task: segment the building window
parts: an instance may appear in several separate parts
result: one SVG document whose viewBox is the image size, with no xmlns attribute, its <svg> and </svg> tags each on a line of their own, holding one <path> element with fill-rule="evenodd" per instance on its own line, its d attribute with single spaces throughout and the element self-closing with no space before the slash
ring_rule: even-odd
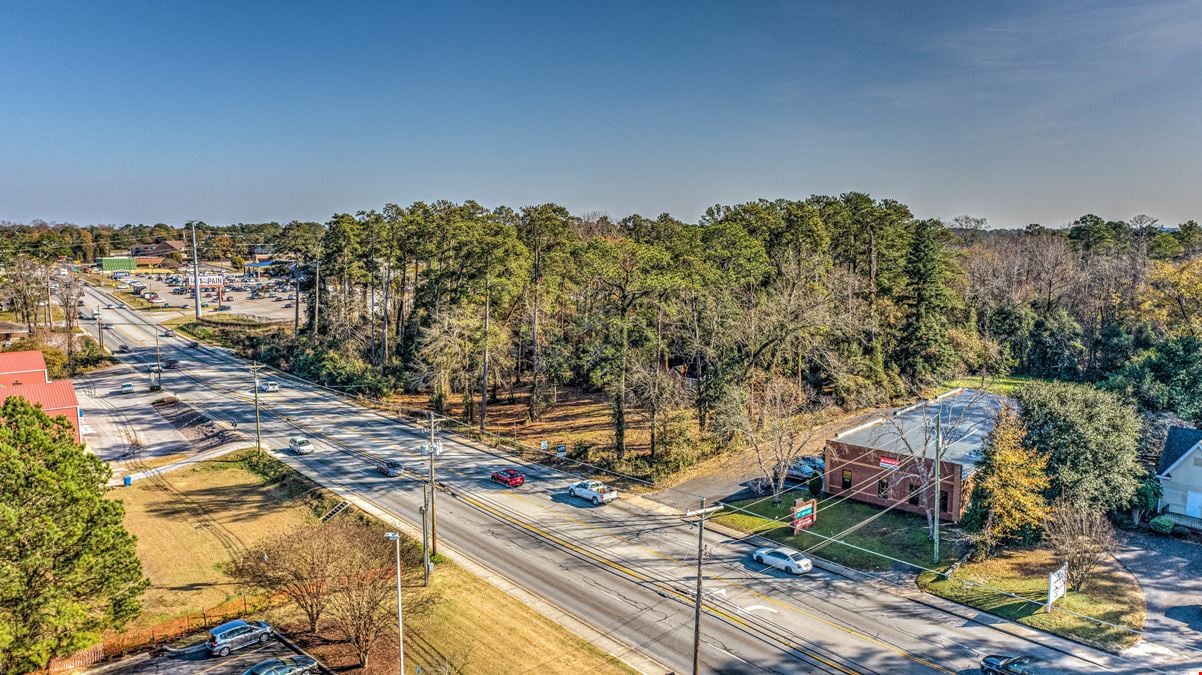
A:
<svg viewBox="0 0 1202 675">
<path fill-rule="evenodd" d="M 841 479 L 842 480 L 841 485 L 844 490 L 852 488 L 852 471 L 848 469 L 844 469 L 842 472 Z"/>
<path fill-rule="evenodd" d="M 912 506 L 918 506 L 920 497 L 919 490 L 919 484 L 912 481 L 909 485 L 909 495 L 908 504 Z"/>
<path fill-rule="evenodd" d="M 940 511 L 944 513 L 949 512 L 949 494 L 947 490 L 940 490 L 939 496 L 940 504 Z"/>
<path fill-rule="evenodd" d="M 886 479 L 881 479 L 878 481 L 877 492 L 878 499 L 888 499 L 890 491 L 889 486 L 889 481 Z"/>
</svg>

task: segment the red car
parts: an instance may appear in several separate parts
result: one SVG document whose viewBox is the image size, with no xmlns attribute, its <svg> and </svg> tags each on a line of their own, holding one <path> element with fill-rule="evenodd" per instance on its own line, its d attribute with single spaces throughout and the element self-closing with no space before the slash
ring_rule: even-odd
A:
<svg viewBox="0 0 1202 675">
<path fill-rule="evenodd" d="M 524 475 L 516 469 L 510 468 L 505 470 L 496 471 L 491 474 L 491 479 L 495 482 L 505 485 L 512 488 L 523 485 L 525 481 Z"/>
</svg>

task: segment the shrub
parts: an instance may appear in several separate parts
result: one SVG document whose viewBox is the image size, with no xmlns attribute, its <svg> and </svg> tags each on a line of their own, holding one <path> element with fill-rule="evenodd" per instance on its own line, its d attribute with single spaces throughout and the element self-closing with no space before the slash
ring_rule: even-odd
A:
<svg viewBox="0 0 1202 675">
<path fill-rule="evenodd" d="M 1170 535 L 1174 527 L 1174 523 L 1166 516 L 1162 515 L 1154 518 L 1149 522 L 1149 527 L 1155 532 L 1164 535 Z"/>
</svg>

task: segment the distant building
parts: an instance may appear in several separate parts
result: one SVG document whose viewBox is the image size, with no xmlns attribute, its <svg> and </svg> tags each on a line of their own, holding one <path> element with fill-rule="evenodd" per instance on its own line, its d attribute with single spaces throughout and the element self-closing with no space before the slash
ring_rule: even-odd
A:
<svg viewBox="0 0 1202 675">
<path fill-rule="evenodd" d="M 897 510 L 923 514 L 921 495 L 933 485 L 936 452 L 937 420 L 942 420 L 943 445 L 939 487 L 939 515 L 942 520 L 958 521 L 963 513 L 971 486 L 971 477 L 981 459 L 984 442 L 993 428 L 995 417 L 1007 399 L 977 390 L 958 389 L 932 400 L 921 402 L 842 433 L 826 442 L 824 488 L 826 493 Z"/>
<path fill-rule="evenodd" d="M 186 245 L 184 241 L 180 240 L 169 240 L 154 244 L 144 244 L 131 246 L 130 255 L 134 257 L 166 257 L 175 253 L 186 255 Z"/>
<path fill-rule="evenodd" d="M 82 442 L 79 404 L 71 380 L 50 381 L 42 352 L 36 350 L 0 353 L 0 402 L 12 396 L 19 396 L 38 406 L 50 417 L 65 416 L 75 429 L 75 442 Z"/>
<path fill-rule="evenodd" d="M 1157 476 L 1163 491 L 1159 504 L 1159 510 L 1179 524 L 1202 530 L 1202 430 L 1180 427 L 1170 427 L 1157 466 Z"/>
<path fill-rule="evenodd" d="M 248 252 L 251 262 L 259 262 L 272 260 L 273 256 L 274 244 L 260 243 L 258 244 L 252 244 L 249 248 Z"/>
<path fill-rule="evenodd" d="M 102 272 L 127 271 L 135 271 L 137 266 L 136 259 L 132 257 L 103 257 L 98 260 Z"/>
</svg>

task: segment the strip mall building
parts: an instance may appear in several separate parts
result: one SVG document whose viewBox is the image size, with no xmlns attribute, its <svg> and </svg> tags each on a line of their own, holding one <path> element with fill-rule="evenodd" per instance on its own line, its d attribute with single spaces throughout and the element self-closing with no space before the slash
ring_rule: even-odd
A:
<svg viewBox="0 0 1202 675">
<path fill-rule="evenodd" d="M 71 379 L 50 381 L 44 358 L 39 350 L 0 353 L 0 403 L 11 396 L 19 396 L 38 406 L 50 417 L 65 416 L 74 428 L 76 442 L 82 442 L 79 405 Z"/>
<path fill-rule="evenodd" d="M 844 432 L 826 442 L 824 488 L 827 494 L 845 496 L 858 501 L 918 514 L 925 514 L 921 501 L 921 492 L 934 484 L 934 461 L 937 454 L 941 454 L 939 489 L 940 517 L 945 521 L 958 522 L 967 505 L 972 475 L 981 459 L 984 442 L 992 430 L 997 413 L 1006 402 L 1006 398 L 971 389 L 956 389 L 933 400 L 923 401 Z M 941 431 L 943 443 L 936 443 Z"/>
</svg>

